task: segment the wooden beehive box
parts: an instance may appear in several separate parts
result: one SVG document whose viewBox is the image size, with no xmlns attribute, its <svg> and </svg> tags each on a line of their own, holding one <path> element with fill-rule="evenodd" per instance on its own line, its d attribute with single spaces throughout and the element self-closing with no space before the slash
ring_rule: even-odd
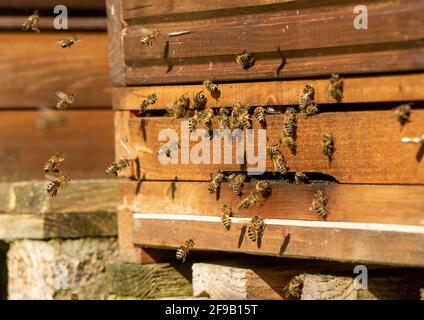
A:
<svg viewBox="0 0 424 320">
<path fill-rule="evenodd" d="M 424 133 L 424 72 L 424 4 L 421 0 L 379 1 L 364 1 L 368 14 L 368 29 L 354 29 L 355 1 L 243 0 L 232 1 L 140 0 L 108 0 L 107 4 L 110 42 L 110 68 L 114 85 L 115 133 L 116 159 L 134 157 L 131 167 L 121 172 L 120 197 L 121 206 L 119 231 L 122 250 L 128 260 L 140 260 L 140 247 L 176 248 L 189 239 L 195 239 L 195 249 L 293 257 L 302 257 L 413 266 L 424 266 L 424 144 L 400 142 L 403 137 L 421 137 Z M 167 105 L 186 93 L 191 97 L 203 89 L 202 81 L 209 77 L 219 84 L 221 95 L 218 101 L 208 95 L 208 107 L 230 107 L 237 102 L 254 106 L 272 106 L 279 110 L 297 105 L 306 84 L 315 88 L 315 101 L 322 112 L 309 117 L 297 114 L 297 151 L 294 155 L 283 143 L 279 146 L 288 165 L 291 179 L 294 172 L 305 172 L 314 180 L 312 184 L 281 183 L 274 185 L 271 198 L 260 200 L 249 209 L 236 210 L 239 199 L 225 183 L 218 198 L 207 190 L 210 176 L 218 171 L 244 171 L 247 164 L 237 164 L 235 151 L 230 165 L 212 161 L 216 155 L 211 151 L 210 164 L 184 163 L 180 154 L 178 164 L 160 164 L 156 150 L 163 144 L 157 137 L 163 128 L 173 129 L 181 139 L 181 120 L 163 116 Z M 246 237 L 246 224 L 255 214 L 265 218 L 266 228 L 259 245 Z M 266 145 L 279 143 L 284 115 L 267 115 Z M 323 191 L 328 200 L 328 216 L 324 219 L 309 209 L 317 189 Z M 329 93 L 329 79 L 332 72 L 344 77 L 343 99 L 339 104 Z M 334 136 L 336 149 L 333 160 L 329 161 L 321 152 L 321 139 L 327 131 Z M 395 116 L 394 107 L 407 102 L 414 102 L 409 122 L 402 126 Z M 231 230 L 226 232 L 221 223 L 221 209 L 224 204 L 231 204 L 235 212 Z M 246 71 L 235 62 L 235 54 L 245 50 L 256 58 L 255 64 Z M 143 117 L 137 113 L 142 97 L 154 93 L 159 97 Z M 157 28 L 161 33 L 151 46 L 144 46 L 139 42 L 144 34 Z M 246 185 L 244 196 L 254 189 L 257 175 Z M 267 156 L 266 177 L 272 177 L 273 164 Z M 179 150 L 190 150 L 197 142 L 198 137 Z M 263 143 L 254 148 L 265 148 Z"/>
</svg>

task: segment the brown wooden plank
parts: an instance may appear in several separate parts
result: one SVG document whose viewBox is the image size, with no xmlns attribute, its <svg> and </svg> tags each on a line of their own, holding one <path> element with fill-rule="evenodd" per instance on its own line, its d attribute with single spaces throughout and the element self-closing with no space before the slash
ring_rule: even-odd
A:
<svg viewBox="0 0 424 320">
<path fill-rule="evenodd" d="M 36 108 L 42 106 L 55 106 L 57 99 L 55 92 L 60 90 L 78 95 L 78 100 L 72 108 L 93 107 L 106 107 L 111 105 L 111 89 L 108 71 L 106 34 L 94 32 L 76 34 L 82 41 L 69 49 L 61 49 L 56 42 L 69 36 L 69 32 L 61 33 L 53 33 L 45 32 L 38 34 L 5 32 L 0 34 L 0 108 L 13 108 L 17 107 Z"/>
<path fill-rule="evenodd" d="M 50 9 L 52 10 L 51 14 L 53 14 L 53 8 L 60 3 L 54 0 L 14 0 L 16 1 L 0 3 L 0 8 L 4 8 L 8 9 L 12 8 L 23 9 L 28 9 L 28 10 L 36 8 L 41 9 Z M 67 6 L 69 10 L 74 9 L 104 9 L 105 5 L 104 0 L 61 0 L 60 4 Z"/>
<path fill-rule="evenodd" d="M 288 225 L 268 225 L 264 232 L 260 247 L 248 239 L 245 233 L 245 223 L 233 224 L 231 231 L 225 231 L 220 222 L 205 222 L 197 221 L 148 219 L 134 218 L 134 243 L 141 246 L 156 247 L 170 247 L 177 248 L 188 239 L 193 238 L 195 242 L 195 250 L 226 251 L 265 255 L 305 258 L 313 258 L 368 263 L 381 263 L 391 265 L 424 266 L 424 235 L 421 230 L 417 232 L 403 232 L 344 228 L 308 227 Z"/>
<path fill-rule="evenodd" d="M 238 102 L 255 106 L 260 105 L 297 105 L 307 83 L 315 88 L 315 101 L 319 104 L 329 104 L 338 103 L 329 95 L 329 79 L 311 79 L 309 80 L 292 80 L 257 82 L 239 83 L 227 83 L 219 84 L 221 95 L 218 101 L 212 98 L 209 93 L 205 90 L 208 100 L 208 106 L 212 107 L 233 106 L 234 102 Z M 359 103 L 405 101 L 414 101 L 424 100 L 424 93 L 421 89 L 424 85 L 424 74 L 420 73 L 393 75 L 384 75 L 372 77 L 344 77 L 343 103 Z M 202 84 L 191 85 L 117 88 L 113 88 L 113 105 L 115 110 L 137 110 L 143 97 L 153 93 L 157 95 L 158 101 L 147 108 L 150 110 L 165 110 L 167 105 L 177 100 L 180 96 L 187 94 L 191 98 L 198 92 L 205 89 Z"/>
<path fill-rule="evenodd" d="M 214 194 L 208 193 L 208 182 L 160 182 L 146 181 L 141 183 L 133 182 L 120 183 L 121 204 L 130 212 L 153 213 L 165 213 L 178 215 L 191 214 L 206 216 L 212 215 L 221 217 L 223 204 L 229 204 L 233 209 L 235 217 L 250 217 L 257 215 L 270 219 L 288 219 L 310 221 L 322 221 L 323 219 L 310 210 L 313 198 L 317 190 L 322 190 L 328 199 L 327 208 L 329 213 L 325 221 L 380 223 L 389 224 L 424 225 L 424 186 L 374 185 L 307 184 L 309 185 L 279 184 L 273 186 L 272 194 L 267 200 L 261 199 L 251 208 L 238 210 L 237 205 L 241 198 L 234 195 L 228 184 L 223 184 L 218 201 Z M 244 196 L 248 195 L 254 188 L 256 181 L 248 182 L 244 189 Z M 125 237 L 131 234 L 127 223 L 121 226 Z M 127 213 L 128 220 L 132 220 L 129 212 Z"/>
<path fill-rule="evenodd" d="M 113 145 L 113 115 L 111 111 L 100 110 L 96 111 L 71 111 L 63 113 L 65 123 L 54 128 L 42 130 L 36 127 L 41 115 L 36 111 L 0 111 L 0 159 L 3 164 L 0 170 L 0 179 L 4 181 L 37 179 L 44 179 L 42 166 L 53 154 L 61 151 L 65 153 L 66 159 L 61 168 L 73 179 L 107 178 L 105 171 L 106 166 L 113 161 L 114 154 Z"/>
<path fill-rule="evenodd" d="M 96 30 L 106 30 L 106 19 L 103 17 L 68 17 L 68 28 L 74 32 L 77 30 L 91 31 Z M 19 31 L 21 32 L 22 28 L 22 24 L 28 16 L 2 16 L 0 20 L 0 30 Z M 47 30 L 54 30 L 54 17 L 43 17 L 39 22 L 38 26 L 42 33 Z"/>
<path fill-rule="evenodd" d="M 308 117 L 299 114 L 297 122 L 297 152 L 294 156 L 285 145 L 281 145 L 280 149 L 286 160 L 290 171 L 317 172 L 329 175 L 343 183 L 379 183 L 422 184 L 424 176 L 421 145 L 415 144 L 403 144 L 400 138 L 421 136 L 423 132 L 421 124 L 424 120 L 424 111 L 415 108 L 411 115 L 410 122 L 402 128 L 392 111 L 375 111 L 327 112 Z M 187 164 L 182 163 L 162 165 L 159 161 L 157 151 L 165 142 L 158 141 L 159 132 L 163 129 L 173 129 L 181 140 L 181 120 L 160 117 L 139 118 L 129 114 L 128 111 L 117 112 L 115 120 L 117 158 L 128 157 L 128 153 L 119 144 L 120 139 L 126 139 L 137 153 L 141 166 L 141 176 L 148 180 L 210 180 L 210 174 L 219 170 L 228 171 L 239 171 L 248 168 L 254 169 L 254 165 L 241 165 L 236 163 L 235 141 L 233 143 L 232 164 L 222 164 L 224 151 L 218 148 L 221 152 L 221 164 L 213 164 L 213 140 L 210 146 L 210 163 L 191 164 L 190 159 Z M 267 116 L 267 144 L 271 145 L 279 142 L 284 116 Z M 321 153 L 321 141 L 325 132 L 331 132 L 334 138 L 336 149 L 333 161 L 329 162 L 328 158 Z M 188 154 L 199 141 L 192 141 L 187 148 L 179 149 L 179 158 L 181 161 L 181 152 Z M 273 171 L 272 161 L 267 157 L 266 171 Z M 261 150 L 265 153 L 266 145 L 260 145 Z M 255 149 L 257 142 L 257 131 L 255 131 Z M 129 171 L 122 174 L 128 176 Z M 150 149 L 151 153 L 145 151 Z"/>
</svg>

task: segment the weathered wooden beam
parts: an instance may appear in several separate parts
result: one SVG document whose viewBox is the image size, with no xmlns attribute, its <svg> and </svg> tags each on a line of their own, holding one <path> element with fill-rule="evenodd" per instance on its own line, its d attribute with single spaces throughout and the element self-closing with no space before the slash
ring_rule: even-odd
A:
<svg viewBox="0 0 424 320">
<path fill-rule="evenodd" d="M 42 9 L 47 9 L 51 10 L 51 14 L 53 14 L 53 8 L 58 5 L 57 1 L 53 0 L 17 0 L 7 3 L 5 2 L 0 4 L 0 8 L 3 9 L 3 8 L 10 9 L 12 8 L 29 10 L 30 11 L 35 8 Z M 88 9 L 93 9 L 100 10 L 104 9 L 105 5 L 103 0 L 63 0 L 59 3 L 66 6 L 69 10 Z"/>
<path fill-rule="evenodd" d="M 106 31 L 106 21 L 105 17 L 96 17 L 92 16 L 88 17 L 72 17 L 72 16 L 68 18 L 68 28 L 74 31 Z M 22 25 L 25 20 L 28 16 L 2 16 L 2 18 L 0 21 L 0 30 L 17 31 L 22 32 Z M 50 31 L 54 30 L 54 17 L 42 17 L 39 22 L 38 26 L 41 32 Z M 63 34 L 64 38 L 68 35 Z"/>
</svg>

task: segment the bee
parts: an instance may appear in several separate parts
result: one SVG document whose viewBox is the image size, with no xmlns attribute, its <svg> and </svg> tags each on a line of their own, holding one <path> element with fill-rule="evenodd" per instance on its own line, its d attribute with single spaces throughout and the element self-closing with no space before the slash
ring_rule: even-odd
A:
<svg viewBox="0 0 424 320">
<path fill-rule="evenodd" d="M 139 108 L 139 114 L 143 114 L 146 110 L 149 105 L 152 105 L 156 103 L 157 101 L 157 95 L 155 94 L 151 94 L 146 97 L 146 98 L 141 101 Z"/>
<path fill-rule="evenodd" d="M 325 217 L 327 216 L 327 212 L 326 205 L 328 200 L 325 196 L 322 191 L 319 190 L 315 193 L 311 208 L 309 209 L 312 210 L 312 209 L 321 217 Z"/>
<path fill-rule="evenodd" d="M 157 153 L 159 156 L 166 155 L 169 159 L 171 156 L 171 152 L 174 150 L 179 148 L 179 144 L 177 141 L 173 141 L 171 142 L 166 144 L 162 146 L 158 149 Z"/>
<path fill-rule="evenodd" d="M 212 108 L 208 107 L 209 108 L 206 108 L 202 114 L 202 122 L 207 125 L 210 125 L 213 117 L 214 117 L 214 110 Z"/>
<path fill-rule="evenodd" d="M 64 156 L 61 154 L 56 154 L 54 155 L 48 159 L 44 166 L 44 172 L 47 173 L 51 172 L 55 173 L 59 173 L 59 169 L 58 168 L 62 161 L 63 162 L 65 160 Z"/>
<path fill-rule="evenodd" d="M 204 81 L 203 84 L 208 91 L 209 91 L 211 95 L 214 99 L 218 100 L 221 94 L 220 89 L 219 91 L 218 85 L 214 84 L 213 82 L 208 79 Z"/>
<path fill-rule="evenodd" d="M 217 173 L 213 175 L 209 184 L 208 189 L 210 193 L 216 193 L 219 189 L 222 183 L 225 179 L 225 174 L 220 171 L 217 172 Z"/>
<path fill-rule="evenodd" d="M 256 60 L 250 53 L 247 53 L 244 49 L 243 52 L 240 54 L 236 54 L 236 62 L 240 65 L 241 65 L 244 70 L 248 70 L 249 68 L 253 66 Z"/>
<path fill-rule="evenodd" d="M 271 160 L 274 160 L 276 157 L 281 156 L 281 153 L 276 145 L 271 145 L 273 146 L 267 146 L 267 154 L 270 156 Z"/>
<path fill-rule="evenodd" d="M 65 93 L 61 91 L 57 91 L 56 94 L 57 98 L 58 96 L 58 101 L 56 105 L 56 108 L 59 110 L 63 111 L 67 109 L 69 107 L 76 102 L 77 98 L 75 94 L 68 95 Z"/>
<path fill-rule="evenodd" d="M 156 30 L 151 31 L 145 34 L 141 37 L 141 43 L 142 45 L 153 46 L 153 43 L 160 34 L 160 31 L 156 29 Z"/>
<path fill-rule="evenodd" d="M 255 187 L 257 192 L 262 195 L 263 198 L 267 198 L 271 195 L 272 191 L 271 183 L 269 181 L 265 180 L 261 181 L 259 181 L 257 182 Z"/>
<path fill-rule="evenodd" d="M 61 47 L 64 48 L 71 48 L 71 46 L 75 44 L 75 43 L 80 41 L 81 40 L 77 40 L 76 36 L 74 35 L 72 36 L 71 36 L 66 39 L 62 40 L 58 42 Z"/>
<path fill-rule="evenodd" d="M 227 177 L 228 182 L 229 181 L 230 181 L 234 195 L 241 196 L 243 193 L 243 189 L 246 179 L 246 175 L 244 174 L 232 174 Z"/>
<path fill-rule="evenodd" d="M 69 177 L 65 175 L 61 175 L 57 177 L 54 177 L 54 179 L 50 178 L 50 176 L 48 175 L 46 175 L 47 178 L 51 180 L 52 180 L 47 186 L 47 191 L 52 197 L 56 197 L 57 194 L 59 190 L 64 188 L 69 182 L 70 184 L 70 179 Z"/>
<path fill-rule="evenodd" d="M 305 85 L 303 92 L 299 100 L 299 110 L 303 112 L 305 112 L 307 106 L 311 104 L 314 99 L 315 93 L 315 91 L 313 87 L 309 85 Z"/>
<path fill-rule="evenodd" d="M 344 82 L 343 78 L 342 78 L 337 74 L 332 74 L 330 78 L 330 83 L 329 92 L 332 98 L 333 97 L 339 104 L 341 101 L 343 96 Z"/>
<path fill-rule="evenodd" d="M 30 31 L 35 31 L 39 33 L 40 31 L 38 27 L 39 19 L 41 18 L 39 17 L 40 13 L 39 10 L 34 10 L 33 14 L 27 18 L 24 22 L 22 26 L 22 29 L 25 31 L 32 30 Z"/>
<path fill-rule="evenodd" d="M 230 121 L 229 114 L 229 110 L 225 108 L 220 108 L 219 111 L 218 120 L 219 118 L 219 129 L 224 130 L 229 129 L 230 127 Z"/>
<path fill-rule="evenodd" d="M 333 137 L 331 133 L 325 133 L 323 137 L 323 139 L 321 143 L 321 150 L 323 154 L 329 158 L 329 160 L 332 160 L 333 159 L 333 155 L 335 151 L 334 141 Z"/>
<path fill-rule="evenodd" d="M 256 203 L 257 199 L 257 197 L 255 193 L 251 192 L 249 196 L 241 200 L 238 205 L 238 209 L 246 209 L 250 207 Z"/>
<path fill-rule="evenodd" d="M 231 218 L 233 214 L 231 207 L 229 205 L 225 204 L 222 209 L 222 222 L 226 230 L 230 230 L 231 224 Z"/>
<path fill-rule="evenodd" d="M 187 110 L 190 106 L 190 99 L 188 95 L 185 94 L 181 96 L 178 100 L 178 104 L 180 104 L 181 108 L 184 108 L 182 109 Z"/>
<path fill-rule="evenodd" d="M 188 240 L 176 250 L 176 257 L 178 260 L 182 260 L 182 263 L 184 263 L 189 253 L 189 252 L 193 247 L 195 243 L 194 240 L 190 239 Z"/>
<path fill-rule="evenodd" d="M 72 293 L 71 296 L 71 300 L 79 300 L 79 298 L 78 294 L 74 293 Z"/>
<path fill-rule="evenodd" d="M 265 112 L 268 114 L 274 115 L 278 114 L 282 113 L 281 112 L 272 107 L 267 107 L 266 109 L 265 107 Z"/>
<path fill-rule="evenodd" d="M 397 107 L 395 114 L 402 126 L 403 125 L 409 120 L 411 109 L 412 104 L 410 103 L 406 103 L 408 104 L 403 104 Z"/>
<path fill-rule="evenodd" d="M 201 121 L 203 118 L 202 114 L 200 112 L 196 111 L 195 111 L 193 115 L 189 118 L 188 124 L 189 128 L 189 132 L 192 133 L 196 128 L 197 123 Z"/>
<path fill-rule="evenodd" d="M 314 103 L 313 102 L 308 105 L 307 106 L 305 110 L 306 115 L 308 115 L 308 116 L 317 114 L 319 111 L 318 106 Z"/>
<path fill-rule="evenodd" d="M 247 232 L 249 239 L 254 242 L 258 241 L 261 237 L 265 228 L 264 220 L 260 217 L 258 216 L 254 216 L 256 217 L 252 218 L 249 224 Z"/>
<path fill-rule="evenodd" d="M 288 171 L 288 167 L 283 157 L 281 156 L 279 156 L 275 158 L 274 163 L 274 169 L 275 171 L 280 173 L 282 177 L 285 177 Z"/>
<path fill-rule="evenodd" d="M 130 160 L 126 159 L 121 159 L 111 164 L 107 167 L 106 172 L 108 174 L 114 174 L 116 177 L 118 174 L 118 172 L 130 166 Z"/>
<path fill-rule="evenodd" d="M 238 126 L 242 126 L 242 127 L 247 129 L 251 128 L 251 118 L 247 108 L 240 114 L 238 121 L 239 122 Z"/>
<path fill-rule="evenodd" d="M 288 147 L 290 150 L 295 151 L 296 149 L 296 145 L 295 140 L 294 138 L 297 126 L 295 111 L 293 108 L 288 108 L 285 112 L 284 118 L 283 129 L 281 139 Z"/>
<path fill-rule="evenodd" d="M 301 172 L 296 172 L 295 175 L 295 184 L 301 184 L 306 183 L 310 180 L 309 179 L 306 174 L 305 174 Z"/>
<path fill-rule="evenodd" d="M 195 93 L 193 100 L 195 110 L 196 109 L 202 109 L 206 106 L 207 100 L 206 96 L 203 93 L 203 91 L 201 91 L 196 94 Z"/>
<path fill-rule="evenodd" d="M 305 279 L 304 275 L 299 275 L 293 277 L 283 290 L 285 293 L 285 299 L 289 298 L 290 295 L 298 299 L 300 299 L 303 287 L 304 279 Z"/>
<path fill-rule="evenodd" d="M 261 127 L 265 127 L 266 126 L 265 113 L 265 109 L 262 107 L 256 107 L 254 111 L 254 119 L 255 119 L 257 123 L 261 125 Z"/>
</svg>

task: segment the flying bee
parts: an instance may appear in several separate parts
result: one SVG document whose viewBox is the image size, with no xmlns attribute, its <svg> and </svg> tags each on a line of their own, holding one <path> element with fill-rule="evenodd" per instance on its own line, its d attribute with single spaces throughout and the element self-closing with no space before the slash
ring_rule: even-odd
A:
<svg viewBox="0 0 424 320">
<path fill-rule="evenodd" d="M 323 192 L 319 190 L 315 193 L 311 208 L 309 209 L 312 210 L 312 209 L 321 217 L 325 217 L 327 216 L 327 212 L 326 205 L 328 200 L 327 199 L 323 193 Z"/>
<path fill-rule="evenodd" d="M 176 250 L 176 257 L 178 260 L 182 260 L 182 263 L 184 263 L 188 255 L 190 250 L 194 247 L 195 242 L 191 239 L 188 240 Z"/>
<path fill-rule="evenodd" d="M 246 179 L 246 175 L 241 173 L 239 174 L 232 174 L 228 176 L 227 175 L 227 179 L 231 184 L 233 192 L 236 196 L 241 196 L 243 193 L 243 189 Z"/>
<path fill-rule="evenodd" d="M 267 198 L 271 195 L 272 191 L 272 187 L 270 182 L 266 180 L 262 180 L 257 182 L 255 187 L 257 192 L 262 195 L 263 198 Z"/>
<path fill-rule="evenodd" d="M 156 29 L 157 30 L 154 30 L 144 34 L 141 38 L 141 44 L 144 45 L 149 46 L 153 46 L 153 43 L 160 34 L 160 31 Z"/>
<path fill-rule="evenodd" d="M 78 41 L 75 35 L 73 35 L 63 40 L 59 41 L 58 40 L 59 45 L 63 48 L 71 48 L 71 46 L 75 44 L 75 43 L 80 41 L 79 39 Z"/>
<path fill-rule="evenodd" d="M 222 209 L 222 218 L 221 220 L 226 230 L 230 230 L 231 224 L 231 218 L 233 215 L 232 209 L 231 209 L 230 205 L 225 204 Z"/>
<path fill-rule="evenodd" d="M 211 177 L 211 180 L 209 184 L 208 189 L 210 193 L 215 193 L 219 190 L 222 183 L 225 179 L 225 174 L 220 171 L 219 171 Z"/>
<path fill-rule="evenodd" d="M 265 228 L 265 224 L 263 219 L 258 216 L 254 216 L 249 223 L 247 233 L 250 240 L 254 242 L 257 242 L 261 237 Z"/>
<path fill-rule="evenodd" d="M 283 290 L 285 293 L 285 297 L 286 299 L 292 296 L 298 299 L 300 299 L 303 287 L 304 279 L 305 279 L 304 275 L 298 275 L 293 277 Z"/>
<path fill-rule="evenodd" d="M 397 107 L 395 114 L 401 124 L 402 125 L 403 125 L 408 122 L 410 116 L 412 103 L 406 103 L 408 104 L 403 104 Z"/>
<path fill-rule="evenodd" d="M 265 127 L 266 126 L 265 113 L 265 109 L 262 107 L 256 107 L 254 111 L 254 119 L 255 119 L 257 123 L 261 125 L 261 127 Z"/>
<path fill-rule="evenodd" d="M 47 185 L 47 191 L 51 196 L 52 197 L 56 197 L 59 190 L 64 188 L 69 182 L 70 184 L 70 179 L 69 177 L 65 175 L 61 175 L 57 177 L 50 176 L 49 174 L 46 174 L 46 178 L 47 178 L 52 181 Z"/>
<path fill-rule="evenodd" d="M 47 173 L 51 172 L 55 173 L 59 173 L 59 169 L 58 168 L 62 161 L 63 162 L 65 160 L 64 156 L 61 154 L 56 154 L 54 155 L 48 159 L 44 166 L 44 172 Z"/>
<path fill-rule="evenodd" d="M 61 91 L 57 91 L 56 94 L 57 98 L 58 96 L 58 101 L 56 105 L 56 108 L 59 110 L 63 111 L 70 107 L 71 105 L 75 103 L 77 99 L 76 95 L 73 94 L 69 95 Z"/>
<path fill-rule="evenodd" d="M 305 173 L 300 172 L 296 172 L 294 177 L 295 179 L 295 184 L 303 184 L 308 182 L 309 180 L 309 179 Z"/>
<path fill-rule="evenodd" d="M 194 95 L 193 101 L 194 105 L 194 108 L 198 110 L 198 109 L 202 109 L 206 106 L 207 100 L 206 96 L 202 93 L 204 92 L 202 90 Z"/>
<path fill-rule="evenodd" d="M 176 141 L 172 141 L 162 146 L 158 149 L 157 153 L 159 156 L 166 155 L 166 157 L 170 158 L 171 156 L 171 152 L 179 148 L 179 143 Z"/>
<path fill-rule="evenodd" d="M 202 118 L 202 122 L 207 125 L 210 125 L 214 116 L 214 110 L 212 108 L 208 107 L 203 111 Z"/>
<path fill-rule="evenodd" d="M 240 201 L 238 205 L 238 209 L 246 209 L 250 207 L 256 203 L 257 199 L 257 197 L 255 193 L 251 192 L 248 197 L 245 198 Z"/>
<path fill-rule="evenodd" d="M 26 19 L 23 24 L 21 28 L 25 31 L 31 30 L 32 31 L 40 32 L 38 25 L 40 17 L 39 18 L 40 13 L 39 10 L 34 10 L 33 14 L 27 18 Z"/>
<path fill-rule="evenodd" d="M 308 105 L 307 106 L 305 110 L 306 115 L 308 115 L 308 116 L 317 114 L 319 112 L 319 108 L 318 108 L 317 104 L 316 104 L 313 102 Z"/>
<path fill-rule="evenodd" d="M 236 62 L 240 65 L 241 65 L 244 70 L 248 70 L 249 68 L 253 66 L 256 60 L 250 53 L 247 53 L 244 49 L 243 52 L 240 54 L 236 54 Z"/>
<path fill-rule="evenodd" d="M 323 137 L 323 139 L 321 143 L 321 150 L 323 154 L 329 158 L 329 160 L 332 160 L 333 159 L 333 155 L 335 151 L 334 139 L 331 133 L 325 133 Z"/>
<path fill-rule="evenodd" d="M 330 78 L 330 83 L 329 92 L 332 97 L 339 103 L 341 102 L 343 96 L 344 84 L 344 80 L 337 74 L 332 74 Z"/>
<path fill-rule="evenodd" d="M 299 100 L 299 110 L 303 112 L 305 112 L 307 106 L 311 104 L 314 99 L 315 93 L 315 91 L 313 87 L 309 85 L 305 85 L 303 92 Z"/>
<path fill-rule="evenodd" d="M 151 94 L 146 97 L 146 98 L 142 100 L 139 106 L 139 114 L 143 114 L 147 109 L 148 106 L 151 105 L 155 104 L 157 101 L 157 95 L 155 94 Z"/>
<path fill-rule="evenodd" d="M 106 172 L 108 174 L 113 174 L 118 177 L 118 173 L 122 170 L 130 166 L 130 160 L 126 159 L 121 159 L 115 162 L 114 162 L 107 167 Z"/>
<path fill-rule="evenodd" d="M 208 79 L 204 81 L 203 84 L 205 87 L 210 93 L 212 97 L 216 100 L 218 100 L 221 94 L 220 89 L 219 91 L 218 85 L 214 84 L 213 82 Z"/>
</svg>

